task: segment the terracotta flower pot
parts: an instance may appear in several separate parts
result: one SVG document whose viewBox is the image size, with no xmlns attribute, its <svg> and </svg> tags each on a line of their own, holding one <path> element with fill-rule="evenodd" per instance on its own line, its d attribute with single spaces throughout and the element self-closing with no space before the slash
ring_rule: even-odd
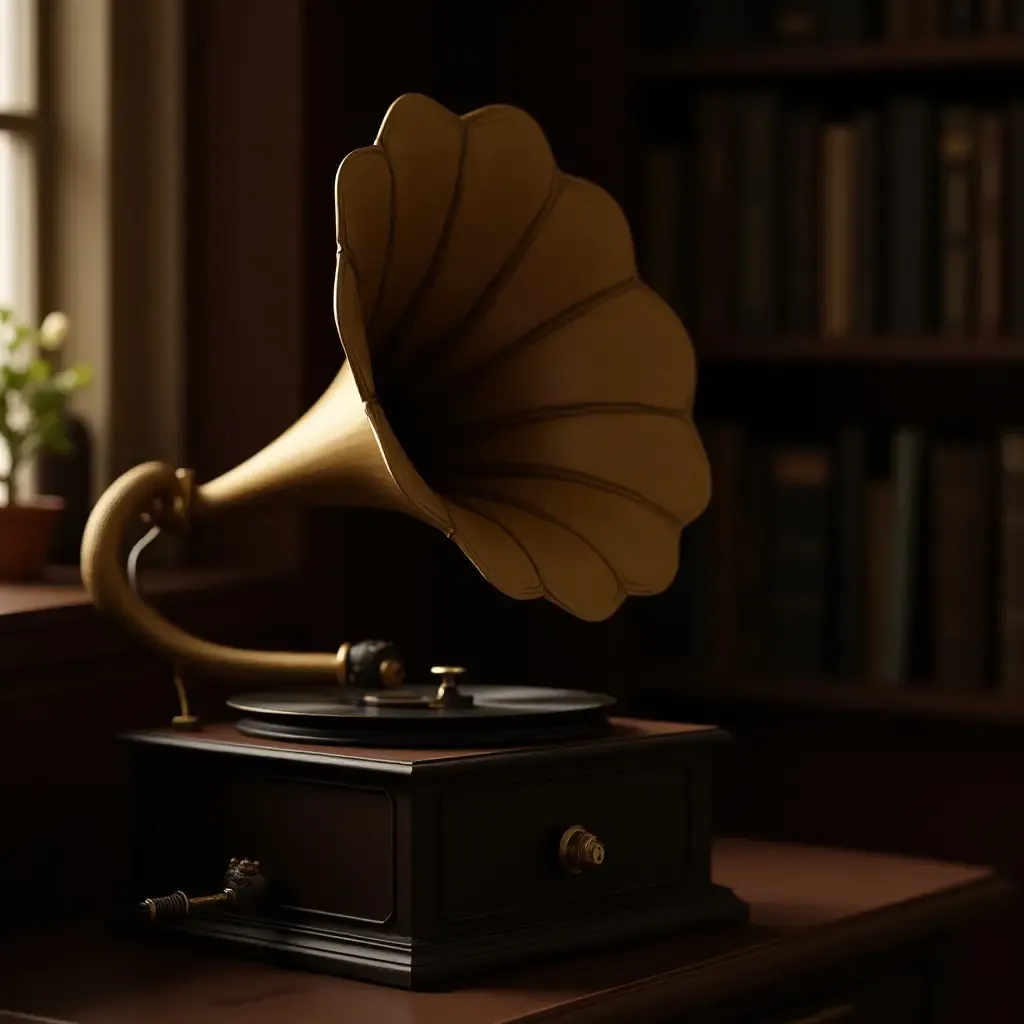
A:
<svg viewBox="0 0 1024 1024">
<path fill-rule="evenodd" d="M 52 541 L 56 523 L 64 504 L 60 497 L 43 497 L 21 504 L 0 506 L 0 582 L 21 582 L 38 578 L 42 573 Z"/>
</svg>

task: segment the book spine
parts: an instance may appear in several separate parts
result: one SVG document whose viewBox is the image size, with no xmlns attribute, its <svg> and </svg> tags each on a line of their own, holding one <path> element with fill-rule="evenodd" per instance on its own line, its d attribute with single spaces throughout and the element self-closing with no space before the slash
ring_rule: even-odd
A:
<svg viewBox="0 0 1024 1024">
<path fill-rule="evenodd" d="M 820 38 L 822 27 L 822 0 L 779 0 L 773 13 L 772 22 L 774 37 L 780 41 L 799 42 Z"/>
<path fill-rule="evenodd" d="M 834 124 L 826 126 L 823 137 L 822 163 L 823 171 L 821 291 L 822 295 L 822 334 L 827 339 L 845 338 L 852 334 L 853 320 L 854 212 L 854 127 L 848 124 Z"/>
<path fill-rule="evenodd" d="M 684 530 L 681 538 L 679 575 L 670 589 L 650 602 L 640 621 L 648 646 L 659 654 L 681 654 L 693 670 L 706 671 L 710 665 L 711 612 L 707 594 L 715 573 L 711 548 L 711 520 L 705 513 Z M 682 652 L 676 647 L 679 628 L 682 619 Z"/>
<path fill-rule="evenodd" d="M 649 3 L 638 5 L 632 10 L 633 22 L 639 38 L 649 41 L 653 47 L 661 49 L 690 48 L 698 44 L 699 17 L 692 4 L 681 4 L 666 0 L 655 0 Z"/>
<path fill-rule="evenodd" d="M 734 23 L 733 37 L 738 45 L 746 45 L 769 42 L 773 37 L 773 4 L 766 4 L 757 0 L 723 0 L 732 6 Z"/>
<path fill-rule="evenodd" d="M 683 155 L 680 147 L 660 146 L 647 153 L 646 175 L 643 265 L 646 282 L 671 306 L 684 315 L 687 311 L 682 309 L 681 286 L 684 277 L 680 265 L 680 258 L 688 247 L 683 244 L 682 198 L 684 191 Z"/>
<path fill-rule="evenodd" d="M 1005 0 L 980 0 L 980 27 L 983 32 L 996 33 L 1003 31 L 1007 28 L 1006 5 Z"/>
<path fill-rule="evenodd" d="M 841 431 L 838 442 L 837 468 L 836 591 L 836 667 L 844 678 L 853 679 L 863 674 L 866 667 L 865 661 L 866 563 L 865 527 L 867 472 L 867 439 L 864 429 L 850 427 Z"/>
<path fill-rule="evenodd" d="M 731 240 L 734 236 L 733 204 L 730 189 L 732 158 L 732 140 L 731 125 L 733 108 L 728 94 L 715 92 L 700 95 L 697 104 L 698 167 L 696 220 L 700 258 L 700 284 L 697 313 L 697 327 L 705 339 L 727 334 L 732 326 L 730 311 L 730 289 L 734 256 Z"/>
<path fill-rule="evenodd" d="M 697 0 L 695 7 L 693 36 L 696 47 L 703 49 L 719 49 L 739 44 L 739 21 L 737 7 L 737 0 Z"/>
<path fill-rule="evenodd" d="M 993 337 L 999 333 L 1002 325 L 1003 221 L 1004 214 L 1002 170 L 1003 162 L 1003 143 L 1002 120 L 999 112 L 987 111 L 979 118 L 978 135 L 978 249 L 977 265 L 978 325 L 980 334 Z"/>
<path fill-rule="evenodd" d="M 1008 107 L 1006 125 L 1005 154 L 1006 162 L 1005 166 L 1006 180 L 1014 185 L 1007 190 L 1006 246 L 1006 277 L 1008 330 L 1012 337 L 1024 337 L 1024 189 L 1020 183 L 1024 182 L 1024 100 L 1014 100 Z"/>
<path fill-rule="evenodd" d="M 741 656 L 745 670 L 762 671 L 770 667 L 770 586 L 769 555 L 771 532 L 772 484 L 771 441 L 751 431 L 747 437 L 744 465 L 743 497 L 744 501 L 743 533 L 739 539 L 741 580 L 742 616 Z"/>
<path fill-rule="evenodd" d="M 968 35 L 973 32 L 975 25 L 975 0 L 946 0 L 946 5 L 944 13 L 944 28 L 950 35 Z"/>
<path fill-rule="evenodd" d="M 777 329 L 777 255 L 779 202 L 778 115 L 778 99 L 771 93 L 749 92 L 738 98 L 735 172 L 737 225 L 736 307 L 739 331 L 750 336 L 772 335 Z"/>
<path fill-rule="evenodd" d="M 866 545 L 865 574 L 865 675 L 870 682 L 879 683 L 884 680 L 886 661 L 886 641 L 890 612 L 890 581 L 892 572 L 893 502 L 893 487 L 890 479 L 873 479 L 868 481 L 866 489 L 865 528 Z"/>
<path fill-rule="evenodd" d="M 1012 432 L 1002 436 L 1000 447 L 1001 469 L 1000 538 L 1001 543 L 1000 560 L 1001 573 L 1000 588 L 1000 657 L 999 678 L 1001 689 L 1012 692 L 1024 692 L 1024 434 Z"/>
<path fill-rule="evenodd" d="M 827 594 L 828 514 L 830 473 L 831 469 L 828 452 L 817 448 L 781 448 L 773 454 L 769 564 L 769 607 L 772 669 L 813 675 L 822 672 Z"/>
<path fill-rule="evenodd" d="M 783 294 L 782 324 L 786 331 L 794 335 L 811 336 L 818 326 L 816 272 L 818 265 L 818 237 L 819 145 L 818 124 L 814 111 L 803 105 L 785 111 L 783 126 L 782 224 L 783 246 L 779 259 Z"/>
<path fill-rule="evenodd" d="M 956 689 L 979 687 L 988 680 L 989 631 L 992 619 L 991 598 L 993 592 L 992 561 L 989 545 L 994 519 L 992 462 L 988 445 L 971 443 L 943 443 L 932 451 L 931 470 L 932 649 L 932 677 L 938 687 Z"/>
<path fill-rule="evenodd" d="M 878 269 L 881 259 L 880 236 L 879 139 L 879 119 L 875 111 L 862 111 L 855 120 L 854 163 L 854 232 L 853 311 L 855 332 L 861 337 L 870 337 L 879 330 L 879 306 Z"/>
<path fill-rule="evenodd" d="M 928 332 L 933 249 L 929 231 L 933 211 L 932 140 L 930 109 L 927 101 L 914 98 L 901 98 L 892 102 L 888 113 L 887 136 L 886 282 L 889 331 L 897 334 L 919 336 Z"/>
<path fill-rule="evenodd" d="M 914 617 L 915 584 L 917 576 L 920 491 L 923 450 L 923 437 L 917 430 L 901 429 L 893 439 L 892 474 L 893 492 L 892 543 L 891 549 L 889 611 L 881 682 L 887 685 L 899 685 L 907 679 L 910 661 L 910 632 Z"/>
<path fill-rule="evenodd" d="M 867 39 L 869 32 L 867 0 L 831 0 L 827 7 L 827 36 L 837 42 L 858 42 Z"/>
<path fill-rule="evenodd" d="M 914 0 L 912 15 L 912 28 L 914 36 L 920 38 L 934 37 L 940 34 L 942 27 L 942 0 Z"/>
<path fill-rule="evenodd" d="M 973 114 L 968 108 L 957 106 L 943 111 L 940 134 L 941 246 L 941 294 L 940 327 L 944 334 L 965 335 L 974 323 L 972 297 L 974 279 L 972 217 L 973 172 L 975 160 L 975 139 Z"/>
<path fill-rule="evenodd" d="M 710 549 L 712 574 L 701 600 L 710 607 L 708 668 L 719 674 L 734 672 L 741 667 L 741 654 L 737 640 L 742 631 L 741 556 L 740 540 L 745 531 L 744 472 L 744 432 L 738 424 L 723 423 L 704 430 L 703 434 L 711 468 L 714 487 L 708 510 L 709 522 L 708 540 Z"/>
<path fill-rule="evenodd" d="M 884 31 L 885 37 L 891 40 L 905 40 L 911 36 L 913 25 L 913 0 L 884 0 Z"/>
</svg>

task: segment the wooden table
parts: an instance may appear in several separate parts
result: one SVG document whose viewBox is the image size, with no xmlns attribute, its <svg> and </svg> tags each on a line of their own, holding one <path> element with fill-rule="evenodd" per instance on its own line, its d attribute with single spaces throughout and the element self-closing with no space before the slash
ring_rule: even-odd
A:
<svg viewBox="0 0 1024 1024">
<path fill-rule="evenodd" d="M 911 1022 L 934 1020 L 935 982 L 941 978 L 940 940 L 1009 895 L 1009 886 L 988 869 L 865 853 L 738 840 L 719 840 L 715 853 L 715 877 L 752 904 L 751 924 L 557 961 L 482 979 L 453 991 L 416 993 L 249 963 L 192 949 L 113 939 L 87 927 L 11 937 L 0 951 L 0 1024 L 41 1018 L 78 1024 L 508 1024 L 531 1021 L 586 1022 L 716 1021 L 749 1024 L 829 1024 L 842 1021 Z"/>
</svg>

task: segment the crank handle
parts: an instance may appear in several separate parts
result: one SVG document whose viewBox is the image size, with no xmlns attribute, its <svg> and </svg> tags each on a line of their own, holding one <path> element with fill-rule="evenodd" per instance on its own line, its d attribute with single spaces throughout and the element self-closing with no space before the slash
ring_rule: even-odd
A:
<svg viewBox="0 0 1024 1024">
<path fill-rule="evenodd" d="M 224 877 L 224 888 L 214 894 L 190 897 L 180 890 L 169 895 L 147 899 L 138 904 L 139 911 L 151 922 L 183 918 L 195 913 L 230 908 L 245 911 L 254 910 L 261 904 L 266 886 L 259 862 L 254 860 L 232 858 Z"/>
</svg>

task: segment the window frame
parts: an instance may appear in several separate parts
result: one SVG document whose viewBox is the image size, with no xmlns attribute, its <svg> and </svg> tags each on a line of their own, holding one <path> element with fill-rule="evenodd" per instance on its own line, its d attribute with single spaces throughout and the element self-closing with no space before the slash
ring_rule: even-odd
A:
<svg viewBox="0 0 1024 1024">
<path fill-rule="evenodd" d="M 29 43 L 34 48 L 33 91 L 32 103 L 26 111 L 0 107 L 0 132 L 13 135 L 30 145 L 33 210 L 30 218 L 33 228 L 31 246 L 33 265 L 28 297 L 37 318 L 47 311 L 53 296 L 53 262 L 54 220 L 52 146 L 52 124 L 54 87 L 52 5 L 44 0 L 30 0 L 32 6 L 31 23 L 33 36 Z"/>
<path fill-rule="evenodd" d="M 223 220 L 208 228 L 203 207 L 209 182 L 195 179 L 196 71 L 193 66 L 197 13 L 209 8 L 179 0 L 149 0 L 139 4 L 118 0 L 36 0 L 36 102 L 32 111 L 14 111 L 19 127 L 32 132 L 36 157 L 37 281 L 29 283 L 42 311 L 61 308 L 72 319 L 66 358 L 90 362 L 96 370 L 93 386 L 76 396 L 73 412 L 84 421 L 92 443 L 92 501 L 123 471 L 149 458 L 186 466 L 196 459 L 194 433 L 222 420 L 217 395 L 189 388 L 211 374 L 196 365 L 197 337 L 224 345 L 237 333 L 232 351 L 245 358 L 244 330 L 254 319 L 229 320 L 226 340 L 203 325 L 187 327 L 195 270 L 185 264 L 196 243 L 197 223 L 206 237 L 214 237 Z M 273 113 L 292 131 L 300 92 L 299 23 L 266 4 L 240 41 L 235 38 L 232 4 L 210 10 L 216 32 L 201 47 L 224 80 L 222 48 L 232 68 L 251 72 L 248 38 L 270 49 L 280 44 L 282 22 L 289 33 L 285 39 L 287 104 L 280 103 L 277 88 L 266 87 Z M 243 559 L 217 535 L 187 565 L 244 564 L 246 569 L 289 577 L 300 570 L 303 553 L 298 526 L 288 519 L 285 530 L 295 543 L 245 548 Z M 230 428 L 230 445 L 209 445 L 220 465 L 203 467 L 215 473 L 259 448 L 267 439 L 252 424 L 242 436 L 235 425 Z M 0 603 L 14 614 L 30 596 L 20 584 L 0 585 Z M 237 160 L 215 162 L 215 183 L 226 183 L 225 173 L 245 174 L 245 164 Z M 290 206 L 277 214 L 289 246 L 299 245 Z M 252 117 L 239 137 L 259 156 L 262 135 L 252 131 Z M 78 174 L 83 159 L 97 176 L 96 188 L 82 188 Z M 120 186 L 140 174 L 147 174 L 145 192 Z M 32 613 L 44 614 L 51 595 L 39 592 Z M 286 399 L 296 405 L 284 426 L 302 412 L 298 389 Z M 291 297 L 289 326 L 302 320 Z M 172 551 L 166 567 L 181 565 Z M 68 599 L 53 592 L 55 607 Z M 243 98 L 228 88 L 232 103 Z M 299 151 L 288 159 L 298 167 Z"/>
<path fill-rule="evenodd" d="M 18 96 L 0 109 L 0 129 L 12 129 L 29 150 L 27 220 L 30 263 L 16 298 L 20 314 L 38 319 L 55 308 L 67 312 L 73 325 L 62 357 L 92 364 L 96 375 L 92 386 L 76 396 L 71 412 L 82 420 L 91 440 L 91 503 L 121 471 L 150 457 L 181 465 L 185 425 L 183 308 L 184 168 L 184 0 L 149 0 L 139 4 L 110 0 L 30 0 L 35 66 L 28 70 L 35 93 L 22 105 Z M 156 166 L 160 173 L 144 197 L 118 186 L 134 174 L 147 174 Z M 0 584 L 0 607 L 19 608 L 21 584 Z M 177 566 L 176 550 L 168 545 L 163 558 L 149 561 Z M 138 83 L 143 94 L 124 89 L 124 82 Z M 91 176 L 84 188 L 80 174 L 84 165 Z M 54 592 L 56 606 L 67 599 Z M 153 344 L 138 345 L 141 336 Z"/>
</svg>

